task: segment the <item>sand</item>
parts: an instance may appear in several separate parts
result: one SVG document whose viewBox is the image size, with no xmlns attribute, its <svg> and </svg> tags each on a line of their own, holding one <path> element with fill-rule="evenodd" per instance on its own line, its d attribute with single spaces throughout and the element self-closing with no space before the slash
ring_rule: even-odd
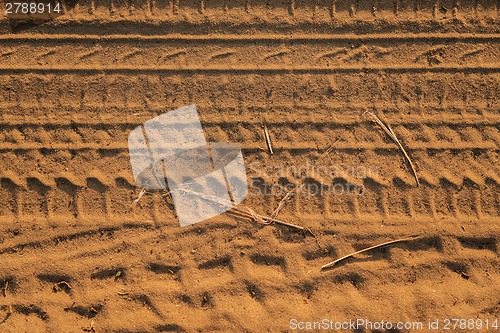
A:
<svg viewBox="0 0 500 333">
<path fill-rule="evenodd" d="M 428 327 L 438 319 L 442 331 L 447 318 L 479 319 L 484 327 L 468 327 L 460 332 L 496 332 L 484 326 L 500 318 L 500 196 L 499 149 L 500 145 L 499 6 L 497 0 L 461 1 L 259 1 L 255 0 L 223 1 L 100 1 L 88 0 L 68 5 L 68 12 L 50 21 L 24 26 L 0 15 L 0 332 L 293 332 L 313 321 L 346 322 L 360 318 L 375 322 L 423 322 L 423 328 L 349 327 L 341 332 L 439 332 Z M 158 193 L 144 195 L 135 207 L 130 207 L 142 190 L 134 185 L 126 141 L 131 129 L 160 114 L 192 103 L 197 106 L 208 141 L 233 142 L 242 148 L 251 189 L 243 204 L 264 215 L 271 215 L 284 195 L 283 187 L 304 184 L 302 190 L 285 204 L 278 218 L 310 229 L 305 232 L 274 224 L 265 225 L 226 214 L 181 229 L 171 199 Z M 414 235 L 422 237 L 363 253 L 321 272 L 321 265 L 368 246 Z M 420 187 L 399 148 L 366 112 L 373 112 L 391 126 L 414 163 Z M 263 127 L 265 121 L 273 151 L 271 156 Z"/>
</svg>

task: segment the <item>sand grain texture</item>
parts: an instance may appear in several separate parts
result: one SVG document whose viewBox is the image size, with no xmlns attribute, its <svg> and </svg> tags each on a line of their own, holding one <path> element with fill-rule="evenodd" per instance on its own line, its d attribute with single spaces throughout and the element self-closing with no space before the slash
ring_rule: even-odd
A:
<svg viewBox="0 0 500 333">
<path fill-rule="evenodd" d="M 497 1 L 356 1 L 103 1 L 85 0 L 55 20 L 24 29 L 0 15 L 0 332 L 81 332 L 92 327 L 97 332 L 288 332 L 290 319 L 343 321 L 355 318 L 391 321 L 423 321 L 448 318 L 500 318 L 500 191 L 499 152 L 500 142 L 499 9 Z M 309 228 L 315 235 L 275 225 L 262 226 L 227 214 L 190 227 L 179 228 L 171 201 L 145 194 L 133 210 L 129 209 L 141 190 L 135 187 L 128 158 L 127 137 L 132 129 L 156 115 L 189 104 L 197 104 L 208 141 L 233 142 L 241 145 L 249 173 L 260 186 L 303 182 L 322 188 L 352 184 L 364 185 L 364 194 L 324 192 L 318 195 L 298 194 L 284 205 L 278 218 Z M 372 170 L 366 174 L 345 171 L 332 179 L 315 173 L 305 179 L 257 173 L 254 166 L 312 165 L 334 142 L 334 147 L 321 163 L 325 166 L 363 166 Z M 416 167 L 420 183 L 418 187 L 397 146 L 363 112 L 381 114 L 400 139 Z M 285 193 L 261 194 L 253 185 L 244 204 L 270 217 Z M 333 270 L 320 271 L 321 266 L 348 253 L 383 242 L 418 234 L 421 238 L 378 249 L 337 264 Z M 264 116 L 274 155 L 269 154 L 262 125 Z M 380 332 L 363 328 L 354 332 Z"/>
</svg>

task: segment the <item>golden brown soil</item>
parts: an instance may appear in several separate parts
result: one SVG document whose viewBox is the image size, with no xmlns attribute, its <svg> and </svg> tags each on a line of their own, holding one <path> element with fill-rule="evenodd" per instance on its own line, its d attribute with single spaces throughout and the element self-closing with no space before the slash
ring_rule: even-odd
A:
<svg viewBox="0 0 500 333">
<path fill-rule="evenodd" d="M 499 4 L 497 0 L 459 1 L 393 0 L 363 1 L 166 0 L 132 1 L 85 0 L 55 20 L 29 28 L 17 29 L 13 21 L 0 15 L 0 332 L 182 332 L 289 332 L 291 319 L 307 321 L 365 318 L 374 321 L 423 321 L 452 318 L 500 320 L 500 147 Z M 310 228 L 315 236 L 277 225 L 265 226 L 226 214 L 189 227 L 179 228 L 171 201 L 145 195 L 134 210 L 129 207 L 140 191 L 134 184 L 127 149 L 127 133 L 141 123 L 157 115 L 190 104 L 197 104 L 208 141 L 237 142 L 243 150 L 252 187 L 244 204 L 263 214 L 271 214 L 283 195 L 259 193 L 258 186 L 305 182 L 317 186 L 361 184 L 364 194 L 324 192 L 318 195 L 302 192 L 286 204 L 279 218 Z M 287 166 L 310 166 L 334 143 L 334 148 L 320 164 L 352 171 L 330 178 L 310 172 L 306 178 L 276 175 Z M 390 123 L 415 163 L 422 184 L 418 188 L 400 151 L 364 111 L 372 111 Z M 319 271 L 323 263 L 368 246 L 416 234 L 424 237 L 357 256 L 328 271 Z M 273 143 L 274 155 L 268 153 L 262 126 L 264 116 Z M 381 332 L 370 328 L 344 332 Z M 401 329 L 382 332 L 427 332 Z"/>
</svg>

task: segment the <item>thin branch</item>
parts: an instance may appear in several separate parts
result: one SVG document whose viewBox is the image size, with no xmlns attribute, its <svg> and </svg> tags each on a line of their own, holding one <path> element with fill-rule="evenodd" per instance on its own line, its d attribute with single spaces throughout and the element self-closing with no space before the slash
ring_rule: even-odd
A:
<svg viewBox="0 0 500 333">
<path fill-rule="evenodd" d="M 332 143 L 327 149 L 314 163 L 314 165 L 318 162 L 320 161 L 327 156 L 333 150 L 336 143 L 339 142 L 342 136 L 340 135 L 335 142 Z"/>
<path fill-rule="evenodd" d="M 279 220 L 275 216 L 271 216 L 271 217 L 258 214 L 250 208 L 240 204 L 240 207 L 236 206 L 231 202 L 222 199 L 217 197 L 204 194 L 185 189 L 179 188 L 180 191 L 198 196 L 204 199 L 212 202 L 226 207 L 230 209 L 229 212 L 235 214 L 245 217 L 259 223 L 267 225 L 274 223 L 294 228 L 300 230 L 305 230 L 301 226 Z M 132 204 L 133 205 L 137 204 L 144 195 L 149 193 L 144 187 L 140 193 L 137 199 L 136 198 Z M 162 197 L 166 197 L 171 194 L 172 190 L 162 194 Z"/>
<path fill-rule="evenodd" d="M 397 145 L 400 150 L 401 150 L 409 164 L 413 174 L 416 181 L 417 186 L 421 185 L 420 184 L 416 171 L 416 170 L 412 161 L 404 148 L 392 129 L 389 124 L 385 124 L 377 115 L 372 112 L 367 111 L 366 114 L 369 114 L 386 133 Z"/>
<path fill-rule="evenodd" d="M 363 249 L 352 253 L 337 259 L 329 263 L 322 266 L 321 268 L 322 270 L 328 268 L 332 267 L 337 264 L 337 263 L 355 255 L 375 249 L 379 248 L 396 243 L 414 240 L 419 238 L 422 236 L 418 235 L 414 235 L 416 236 L 412 236 L 395 240 L 390 241 L 380 244 Z"/>
<path fill-rule="evenodd" d="M 268 129 L 266 123 L 264 122 L 263 124 L 264 128 L 265 138 L 270 154 L 273 155 L 273 150 L 271 141 Z"/>
<path fill-rule="evenodd" d="M 280 201 L 278 205 L 271 215 L 272 218 L 277 218 L 278 215 L 280 211 L 286 203 L 287 200 L 292 198 L 292 194 L 299 189 L 296 188 L 294 188 L 290 190 L 285 195 Z M 324 158 L 334 149 L 334 145 L 341 139 L 340 135 L 335 142 L 333 142 L 321 156 L 313 162 L 313 166 Z M 301 190 L 304 184 L 302 183 L 301 183 L 299 188 Z"/>
<path fill-rule="evenodd" d="M 53 289 L 55 292 L 58 291 L 63 290 L 63 287 L 66 292 L 70 292 L 72 289 L 68 282 L 64 281 L 60 281 L 60 282 L 54 284 Z"/>
<path fill-rule="evenodd" d="M 131 203 L 130 207 L 132 208 L 136 206 L 144 194 L 147 192 L 146 188 L 142 188 L 137 198 L 138 199 L 136 199 Z"/>
<path fill-rule="evenodd" d="M 296 191 L 296 188 L 293 188 L 281 199 L 278 205 L 271 215 L 272 218 L 276 218 L 278 215 L 281 209 L 285 204 L 288 199 L 292 198 L 292 194 Z"/>
<path fill-rule="evenodd" d="M 217 197 L 204 194 L 185 189 L 179 188 L 179 190 L 185 193 L 192 194 L 201 197 L 201 198 L 212 202 L 226 207 L 239 214 L 243 216 L 251 219 L 262 224 L 269 224 L 274 223 L 279 224 L 290 227 L 300 230 L 304 230 L 304 228 L 298 225 L 293 224 L 276 219 L 272 217 L 261 215 L 257 213 L 248 207 L 241 205 L 240 207 L 236 206 L 231 202 L 222 199 Z"/>
</svg>

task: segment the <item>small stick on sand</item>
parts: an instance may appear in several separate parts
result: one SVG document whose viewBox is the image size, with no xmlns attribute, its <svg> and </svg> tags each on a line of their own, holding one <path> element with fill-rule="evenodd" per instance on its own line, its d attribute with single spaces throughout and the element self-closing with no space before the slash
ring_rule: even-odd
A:
<svg viewBox="0 0 500 333">
<path fill-rule="evenodd" d="M 355 252 L 342 257 L 322 266 L 321 270 L 332 267 L 337 264 L 337 263 L 355 255 L 375 249 L 379 248 L 396 243 L 414 240 L 419 238 L 422 236 L 418 235 L 414 235 L 416 236 L 412 236 L 395 240 L 386 242 L 384 243 L 369 247 Z"/>
<path fill-rule="evenodd" d="M 285 204 L 287 200 L 291 198 L 293 193 L 297 189 L 293 188 L 295 189 L 291 189 L 280 201 L 278 205 L 271 215 L 272 219 L 277 218 L 277 217 L 281 209 Z"/>
<path fill-rule="evenodd" d="M 335 145 L 339 140 L 340 142 L 341 136 L 339 136 L 336 141 L 331 144 L 327 149 L 314 163 L 315 164 L 320 161 L 328 155 L 334 148 Z"/>
<path fill-rule="evenodd" d="M 146 188 L 142 188 L 140 193 L 139 194 L 138 198 L 133 201 L 130 207 L 135 207 L 142 197 L 146 192 L 147 191 Z"/>
<path fill-rule="evenodd" d="M 89 327 L 85 327 L 84 326 L 83 331 L 88 332 L 96 332 L 94 326 L 95 322 L 92 320 L 90 325 Z"/>
<path fill-rule="evenodd" d="M 389 124 L 385 124 L 375 113 L 368 111 L 365 113 L 371 116 L 377 123 L 386 133 L 397 145 L 404 155 L 410 166 L 413 174 L 416 181 L 417 186 L 421 185 L 420 184 L 416 171 L 416 170 L 412 162 L 412 161 L 406 151 L 403 147 L 400 141 L 397 137 L 392 129 Z"/>
<path fill-rule="evenodd" d="M 231 211 L 228 212 L 232 213 L 236 213 L 240 215 L 241 216 L 249 218 L 253 220 L 262 224 L 269 224 L 274 223 L 279 224 L 290 227 L 300 230 L 304 230 L 304 228 L 298 225 L 293 224 L 276 219 L 272 217 L 265 216 L 258 214 L 246 207 L 249 211 L 246 211 L 236 207 L 233 207 Z"/>
<path fill-rule="evenodd" d="M 301 230 L 304 230 L 304 228 L 300 226 L 275 219 L 271 217 L 264 216 L 257 213 L 248 207 L 242 206 L 244 208 L 236 207 L 233 203 L 214 196 L 204 194 L 185 189 L 178 189 L 185 193 L 192 194 L 200 197 L 205 200 L 230 208 L 232 212 L 237 213 L 243 216 L 251 219 L 257 222 L 264 224 L 268 224 L 275 223 L 294 228 Z"/>
<path fill-rule="evenodd" d="M 306 227 L 306 230 L 314 237 L 317 244 L 320 249 L 322 249 L 322 247 L 318 240 L 317 236 L 315 235 L 309 227 Z"/>
<path fill-rule="evenodd" d="M 266 221 L 266 222 L 279 224 L 285 226 L 291 227 L 299 230 L 303 230 L 305 229 L 301 226 L 286 222 L 280 220 L 265 216 L 260 215 L 260 217 Z"/>
<path fill-rule="evenodd" d="M 273 155 L 273 150 L 271 141 L 268 129 L 266 124 L 264 120 L 263 124 L 265 136 L 265 138 L 270 154 Z"/>
<path fill-rule="evenodd" d="M 289 191 L 285 195 L 280 201 L 278 205 L 271 215 L 271 217 L 275 219 L 278 215 L 280 211 L 283 207 L 288 199 L 292 198 L 292 194 L 296 191 L 297 191 L 297 188 L 294 188 Z M 315 164 L 320 161 L 324 158 L 333 150 L 335 145 L 341 138 L 341 136 L 339 136 L 336 141 L 332 143 L 322 155 L 315 161 L 314 161 L 313 165 L 317 165 Z M 301 184 L 299 188 L 302 189 L 303 184 Z"/>
<path fill-rule="evenodd" d="M 53 289 L 55 291 L 63 290 L 62 289 L 64 285 L 64 287 L 69 292 L 72 288 L 69 284 L 69 283 L 65 281 L 61 281 L 59 282 L 54 284 Z"/>
</svg>

